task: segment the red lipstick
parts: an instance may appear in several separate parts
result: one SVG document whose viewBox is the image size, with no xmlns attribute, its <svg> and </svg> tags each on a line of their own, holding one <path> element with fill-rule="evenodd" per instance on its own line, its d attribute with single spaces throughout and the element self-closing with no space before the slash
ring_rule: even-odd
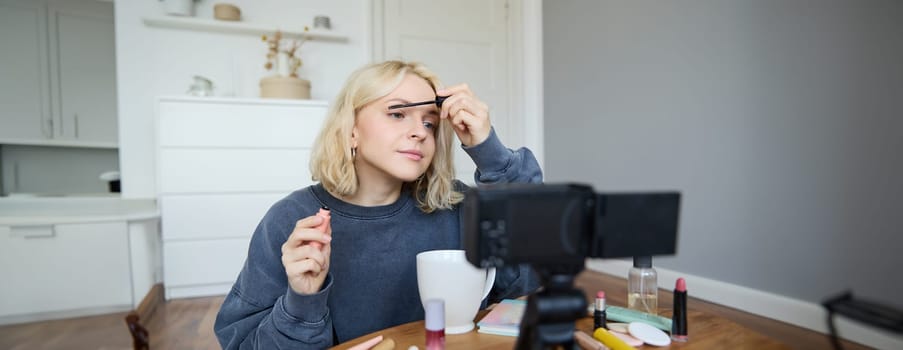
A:
<svg viewBox="0 0 903 350">
<path fill-rule="evenodd" d="M 671 337 L 673 341 L 682 342 L 688 341 L 687 320 L 687 313 L 686 306 L 687 298 L 686 283 L 683 278 L 677 278 L 676 285 L 673 294 L 673 302 L 672 325 Z"/>
</svg>

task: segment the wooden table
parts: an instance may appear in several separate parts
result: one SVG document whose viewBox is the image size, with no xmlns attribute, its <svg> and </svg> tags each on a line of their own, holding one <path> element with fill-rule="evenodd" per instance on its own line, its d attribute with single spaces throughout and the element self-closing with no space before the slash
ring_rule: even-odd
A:
<svg viewBox="0 0 903 350">
<path fill-rule="evenodd" d="M 693 300 L 689 297 L 688 304 L 688 328 L 690 341 L 683 343 L 673 343 L 667 347 L 655 347 L 647 345 L 640 348 L 659 349 L 713 349 L 717 348 L 730 349 L 790 349 L 787 345 L 727 319 L 700 311 L 693 308 Z M 425 348 L 424 321 L 417 321 L 371 333 L 338 345 L 333 349 L 345 349 L 380 335 L 395 340 L 397 350 L 407 350 L 411 345 L 415 345 L 421 349 Z M 446 349 L 512 349 L 516 341 L 515 337 L 484 334 L 474 330 L 464 334 L 446 336 Z M 598 272 L 585 271 L 578 276 L 575 286 L 583 289 L 588 296 L 594 295 L 596 290 L 606 290 L 608 305 L 626 306 L 626 283 L 611 283 L 611 278 L 603 278 Z M 670 317 L 671 312 L 671 293 L 662 291 L 659 296 L 660 315 Z M 577 321 L 576 328 L 591 335 L 592 317 L 587 317 Z M 487 311 L 481 311 L 475 319 L 480 320 Z M 688 289 L 692 294 L 692 285 L 688 283 Z"/>
</svg>

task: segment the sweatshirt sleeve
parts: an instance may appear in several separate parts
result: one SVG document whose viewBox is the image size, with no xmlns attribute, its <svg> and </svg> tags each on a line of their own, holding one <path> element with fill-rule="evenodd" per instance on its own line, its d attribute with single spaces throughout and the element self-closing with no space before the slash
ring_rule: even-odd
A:
<svg viewBox="0 0 903 350">
<path fill-rule="evenodd" d="M 487 306 L 493 303 L 497 303 L 505 299 L 512 299 L 527 295 L 536 291 L 539 287 L 538 279 L 530 265 L 526 264 L 522 264 L 514 266 L 506 266 L 497 269 L 496 277 L 494 286 L 487 298 Z"/>
<path fill-rule="evenodd" d="M 510 150 L 504 146 L 493 128 L 488 138 L 480 144 L 470 147 L 464 147 L 465 152 L 472 158 L 477 166 L 475 174 L 475 180 L 477 184 L 505 183 L 541 183 L 543 179 L 542 172 L 537 160 L 529 149 L 525 148 Z M 515 298 L 532 293 L 539 287 L 538 279 L 529 264 L 524 264 L 516 266 L 507 266 L 497 269 L 495 284 L 487 300 L 490 304 L 508 298 Z"/>
<path fill-rule="evenodd" d="M 541 169 L 536 159 L 530 150 L 522 147 L 516 150 L 510 150 L 504 146 L 493 128 L 489 136 L 483 143 L 470 147 L 463 147 L 466 153 L 472 158 L 476 165 L 475 180 L 477 184 L 504 183 L 541 183 L 543 178 Z"/>
<path fill-rule="evenodd" d="M 215 320 L 214 331 L 223 349 L 322 349 L 333 345 L 333 328 L 327 302 L 332 283 L 332 277 L 328 275 L 320 292 L 310 295 L 303 295 L 293 292 L 289 286 L 281 260 L 281 247 L 294 226 L 296 219 L 285 200 L 273 206 L 258 226 L 251 240 L 246 262 L 230 292 L 225 299 Z"/>
</svg>

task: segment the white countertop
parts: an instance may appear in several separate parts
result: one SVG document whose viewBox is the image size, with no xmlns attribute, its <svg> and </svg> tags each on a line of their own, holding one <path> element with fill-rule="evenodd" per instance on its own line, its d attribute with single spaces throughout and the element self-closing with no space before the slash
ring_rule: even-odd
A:
<svg viewBox="0 0 903 350">
<path fill-rule="evenodd" d="M 155 199 L 123 199 L 117 196 L 99 196 L 95 197 L 0 197 L 0 225 L 11 226 L 43 225 L 56 224 L 143 220 L 159 218 L 159 212 Z"/>
</svg>

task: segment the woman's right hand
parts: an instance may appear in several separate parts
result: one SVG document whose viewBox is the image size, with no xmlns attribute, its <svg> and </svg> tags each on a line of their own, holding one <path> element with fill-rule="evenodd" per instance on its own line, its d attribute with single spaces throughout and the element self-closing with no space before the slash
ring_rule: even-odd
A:
<svg viewBox="0 0 903 350">
<path fill-rule="evenodd" d="M 323 285 L 329 269 L 329 261 L 331 250 L 331 226 L 325 234 L 315 228 L 323 222 L 324 218 L 316 216 L 310 216 L 297 222 L 293 231 L 287 240 L 282 246 L 282 262 L 285 269 L 289 284 L 293 291 L 300 294 L 313 294 L 318 292 Z M 316 247 L 312 242 L 320 242 L 322 247 Z"/>
</svg>

